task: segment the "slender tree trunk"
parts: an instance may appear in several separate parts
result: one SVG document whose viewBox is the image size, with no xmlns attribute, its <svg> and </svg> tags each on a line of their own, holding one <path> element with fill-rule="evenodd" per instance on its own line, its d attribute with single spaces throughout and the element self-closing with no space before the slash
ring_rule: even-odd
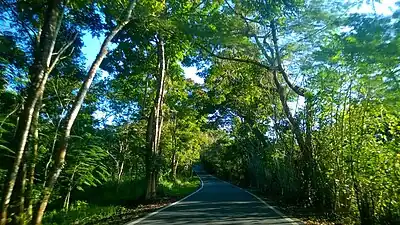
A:
<svg viewBox="0 0 400 225">
<path fill-rule="evenodd" d="M 57 151 L 56 156 L 54 167 L 50 175 L 42 193 L 42 197 L 32 223 L 36 225 L 40 225 L 51 194 L 53 190 L 55 184 L 61 172 L 64 165 L 67 149 L 70 137 L 71 129 L 78 114 L 88 91 L 92 83 L 98 69 L 103 60 L 106 56 L 108 52 L 107 48 L 109 44 L 118 32 L 130 21 L 133 9 L 135 5 L 135 1 L 131 1 L 129 6 L 127 10 L 127 14 L 124 21 L 123 21 L 112 30 L 104 40 L 95 60 L 92 64 L 88 72 L 87 76 L 78 93 L 72 106 L 72 107 L 68 113 L 65 125 L 63 129 L 63 133 L 60 142 L 60 146 Z"/>
<path fill-rule="evenodd" d="M 177 116 L 175 110 L 172 115 L 173 115 L 174 126 L 172 136 L 173 150 L 173 154 L 171 160 L 171 175 L 173 179 L 176 179 L 176 170 L 174 173 L 175 166 L 177 163 L 177 140 L 176 136 L 177 126 Z"/>
<path fill-rule="evenodd" d="M 65 211 L 68 211 L 69 209 L 70 200 L 72 189 L 73 191 L 74 181 L 74 177 L 77 170 L 80 165 L 79 163 L 78 165 L 76 165 L 70 179 L 68 188 L 68 192 L 64 200 L 64 202 L 63 207 Z"/>
<path fill-rule="evenodd" d="M 40 109 L 42 105 L 42 97 L 41 95 L 35 107 L 35 112 L 33 116 L 31 128 L 31 132 L 33 140 L 33 143 L 32 150 L 28 155 L 28 168 L 27 181 L 28 179 L 25 195 L 25 199 L 26 219 L 30 219 L 32 216 L 32 211 L 33 201 L 32 194 L 34 183 L 34 179 L 36 163 L 38 155 L 39 141 L 39 130 L 38 132 L 39 119 Z"/>
<path fill-rule="evenodd" d="M 179 162 L 177 158 L 176 160 L 173 167 L 173 177 L 176 178 L 177 170 Z"/>
<path fill-rule="evenodd" d="M 176 150 L 174 147 L 173 154 L 171 160 L 171 176 L 174 180 L 176 177 L 176 173 L 174 173 L 174 169 L 177 162 L 176 161 L 177 156 L 176 155 Z"/>
<path fill-rule="evenodd" d="M 162 130 L 163 118 L 162 108 L 163 104 L 163 100 L 165 93 L 165 87 L 166 65 L 164 43 L 163 39 L 159 35 L 157 44 L 158 50 L 159 73 L 157 79 L 157 89 L 156 96 L 153 108 L 149 119 L 148 130 L 148 139 L 151 143 L 148 143 L 147 166 L 147 180 L 146 199 L 152 199 L 156 197 L 156 190 L 158 173 L 159 155 L 159 147 Z"/>
<path fill-rule="evenodd" d="M 160 145 L 161 141 L 161 137 L 163 125 L 164 116 L 162 108 L 164 100 L 165 91 L 165 74 L 164 76 L 164 80 L 162 85 L 161 100 L 161 105 L 159 109 L 159 120 L 157 138 L 158 143 L 157 141 L 158 150 L 156 154 L 156 159 L 155 176 L 155 180 L 153 183 L 153 188 L 151 188 L 155 191 L 158 186 L 160 167 L 161 163 L 162 152 L 162 148 Z"/>
<path fill-rule="evenodd" d="M 42 30 L 39 46 L 39 49 L 35 49 L 34 62 L 29 71 L 31 82 L 28 87 L 28 94 L 24 104 L 24 108 L 19 117 L 19 121 L 15 137 L 14 146 L 16 154 L 12 168 L 10 169 L 3 193 L 1 208 L 0 225 L 6 224 L 8 207 L 22 159 L 26 144 L 31 124 L 35 106 L 40 96 L 44 90 L 48 75 L 47 71 L 50 65 L 51 59 L 60 26 L 62 20 L 63 12 L 61 8 L 61 0 L 49 0 L 44 24 Z"/>
<path fill-rule="evenodd" d="M 146 174 L 147 186 L 146 190 L 145 199 L 147 200 L 151 199 L 154 194 L 156 193 L 152 193 L 152 188 L 151 190 L 153 179 L 153 174 L 154 168 L 153 170 L 154 164 L 154 157 L 152 145 L 153 143 L 153 137 L 154 130 L 153 132 L 154 126 L 153 128 L 154 120 L 154 113 L 155 115 L 154 108 L 153 108 L 150 113 L 148 120 L 146 135 L 147 148 L 146 157 Z"/>
<path fill-rule="evenodd" d="M 69 188 L 66 196 L 64 200 L 63 207 L 65 211 L 68 211 L 69 209 L 70 202 L 70 198 L 72 190 L 72 188 Z"/>
<path fill-rule="evenodd" d="M 143 97 L 142 106 L 140 117 L 143 118 L 145 117 L 147 99 L 148 90 L 149 84 L 150 75 L 149 73 L 146 77 L 145 83 L 145 87 L 143 91 L 144 93 Z"/>
<path fill-rule="evenodd" d="M 3 125 L 9 117 L 15 113 L 19 110 L 21 105 L 19 104 L 17 104 L 17 105 L 14 110 L 13 110 L 8 114 L 7 115 L 2 121 L 0 124 L 0 128 L 2 128 Z M 0 138 L 1 136 L 2 132 L 1 134 L 0 132 Z"/>
<path fill-rule="evenodd" d="M 123 173 L 124 169 L 125 159 L 125 152 L 127 152 L 129 148 L 129 144 L 127 139 L 125 139 L 126 137 L 124 136 L 122 141 L 120 141 L 120 148 L 119 152 L 120 158 L 123 158 L 118 163 L 119 166 L 117 167 L 118 171 L 117 180 L 118 178 L 118 184 L 119 184 L 122 178 Z"/>
<path fill-rule="evenodd" d="M 313 201 L 315 200 L 322 200 L 316 196 L 318 189 L 317 180 L 318 178 L 316 177 L 318 171 L 316 166 L 316 162 L 314 161 L 314 157 L 313 155 L 314 149 L 312 141 L 312 129 L 313 123 L 312 102 L 312 98 L 310 97 L 305 97 L 305 123 L 306 127 L 305 138 L 305 147 L 304 151 L 305 151 L 303 156 L 306 163 L 307 164 L 305 168 L 308 170 L 306 175 L 309 176 L 309 187 L 308 189 L 309 193 L 308 193 L 310 200 L 312 200 L 314 204 L 318 202 Z"/>
<path fill-rule="evenodd" d="M 123 160 L 119 169 L 118 176 L 118 183 L 120 183 L 122 177 L 124 166 L 124 160 Z"/>
<path fill-rule="evenodd" d="M 293 133 L 302 153 L 304 167 L 303 170 L 303 192 L 306 193 L 306 200 L 308 203 L 312 203 L 312 184 L 311 182 L 313 178 L 314 165 L 312 153 L 312 147 L 311 143 L 312 139 L 311 132 L 311 104 L 307 104 L 306 115 L 306 130 L 306 137 L 303 136 L 299 123 L 292 116 L 288 106 L 284 90 L 277 77 L 277 71 L 273 71 L 273 76 L 274 82 L 277 88 L 284 111 L 287 116 L 292 128 Z M 274 19 L 271 23 L 271 30 L 277 67 L 279 72 L 290 89 L 300 96 L 306 97 L 306 103 L 311 103 L 305 93 L 304 89 L 295 85 L 290 82 L 288 75 L 284 69 L 280 55 L 278 43 L 277 30 L 277 23 Z"/>
<path fill-rule="evenodd" d="M 306 109 L 305 113 L 306 119 L 305 118 L 306 124 L 306 132 L 305 143 L 308 147 L 312 149 L 312 123 L 313 125 L 312 118 L 312 104 L 311 99 L 307 97 L 305 100 L 306 100 Z"/>
<path fill-rule="evenodd" d="M 11 203 L 10 211 L 12 212 L 12 219 L 11 224 L 16 225 L 23 225 L 24 223 L 24 217 L 23 219 L 24 211 L 24 200 L 25 195 L 24 194 L 26 181 L 25 183 L 26 177 L 26 163 L 22 163 L 20 170 L 19 170 L 16 182 L 12 196 Z M 25 152 L 23 157 L 25 162 L 26 156 L 27 158 L 26 152 Z"/>
<path fill-rule="evenodd" d="M 289 121 L 292 126 L 292 129 L 295 135 L 296 140 L 303 151 L 305 144 L 301 130 L 298 122 L 292 115 L 288 106 L 284 88 L 280 83 L 277 77 L 277 73 L 278 72 L 274 71 L 273 77 L 275 85 L 276 85 L 280 100 L 284 111 Z"/>
<path fill-rule="evenodd" d="M 54 135 L 52 145 L 50 152 L 50 155 L 47 161 L 44 172 L 44 176 L 43 187 L 45 187 L 47 181 L 49 169 L 53 158 L 55 147 L 56 149 L 56 144 L 59 131 L 61 126 L 62 121 L 62 117 L 61 115 L 58 121 L 56 129 Z M 65 113 L 64 112 L 64 109 L 63 111 L 61 114 Z"/>
</svg>

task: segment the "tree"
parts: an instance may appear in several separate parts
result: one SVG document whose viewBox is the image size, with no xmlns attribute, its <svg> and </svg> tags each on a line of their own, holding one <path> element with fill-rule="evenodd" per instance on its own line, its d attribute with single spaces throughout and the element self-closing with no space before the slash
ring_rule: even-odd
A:
<svg viewBox="0 0 400 225">
<path fill-rule="evenodd" d="M 51 64 L 51 55 L 53 54 L 54 48 L 63 14 L 61 1 L 49 1 L 48 7 L 41 34 L 39 46 L 35 51 L 34 62 L 30 68 L 30 72 L 32 83 L 29 84 L 28 95 L 19 119 L 19 121 L 15 136 L 17 138 L 14 143 L 16 155 L 12 169 L 10 171 L 8 181 L 3 194 L 1 212 L 0 224 L 5 224 L 7 219 L 7 211 L 12 193 L 20 166 L 22 159 L 31 124 L 35 106 L 37 101 L 42 94 L 49 74 L 47 72 Z"/>
<path fill-rule="evenodd" d="M 48 203 L 49 198 L 63 166 L 68 145 L 68 141 L 70 137 L 71 128 L 77 116 L 88 91 L 96 73 L 100 65 L 107 53 L 107 48 L 110 43 L 114 37 L 126 24 L 128 24 L 131 19 L 132 15 L 135 5 L 136 1 L 131 1 L 128 6 L 126 10 L 126 16 L 119 23 L 106 37 L 103 43 L 95 60 L 92 64 L 89 70 L 86 78 L 79 91 L 70 111 L 68 112 L 67 117 L 61 138 L 60 146 L 57 151 L 56 156 L 56 161 L 53 169 L 50 175 L 42 194 L 42 199 L 39 207 L 37 213 L 34 218 L 34 224 L 41 224 L 44 212 Z"/>
</svg>

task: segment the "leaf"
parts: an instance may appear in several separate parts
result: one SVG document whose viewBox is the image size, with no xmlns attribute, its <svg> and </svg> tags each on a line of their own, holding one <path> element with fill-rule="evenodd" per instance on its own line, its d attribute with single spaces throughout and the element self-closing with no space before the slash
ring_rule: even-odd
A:
<svg viewBox="0 0 400 225">
<path fill-rule="evenodd" d="M 81 186 L 77 186 L 76 189 L 84 192 L 84 190 Z"/>
<path fill-rule="evenodd" d="M 15 154 L 15 152 L 9 148 L 3 145 L 0 145 L 0 149 L 6 150 L 6 151 L 10 153 Z"/>
<path fill-rule="evenodd" d="M 76 135 L 70 135 L 71 138 L 74 138 L 82 140 L 85 139 L 83 137 Z"/>
</svg>

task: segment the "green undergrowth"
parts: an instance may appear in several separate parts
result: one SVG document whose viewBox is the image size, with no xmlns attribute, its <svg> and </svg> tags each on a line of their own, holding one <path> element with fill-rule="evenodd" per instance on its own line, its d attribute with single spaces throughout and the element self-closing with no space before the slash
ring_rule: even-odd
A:
<svg viewBox="0 0 400 225">
<path fill-rule="evenodd" d="M 161 181 L 160 186 L 159 194 L 162 196 L 179 198 L 189 194 L 196 190 L 199 186 L 200 185 L 200 181 L 198 177 L 194 177 L 190 178 L 177 179 L 174 181 L 169 180 L 165 180 Z"/>
<path fill-rule="evenodd" d="M 62 210 L 54 210 L 46 214 L 43 223 L 46 225 L 95 224 L 99 221 L 112 217 L 125 214 L 136 213 L 135 209 L 140 205 L 149 204 L 153 202 L 146 202 L 142 199 L 145 191 L 145 181 L 124 181 L 119 184 L 110 182 L 99 187 L 89 189 L 84 192 L 76 194 L 76 199 L 71 205 L 68 211 Z M 200 182 L 198 177 L 193 177 L 191 178 L 180 178 L 173 181 L 164 179 L 160 181 L 158 189 L 158 200 L 163 199 L 171 199 L 171 201 L 181 198 L 195 191 L 199 187 Z"/>
<path fill-rule="evenodd" d="M 94 224 L 93 222 L 116 215 L 125 213 L 129 212 L 129 208 L 119 205 L 114 205 L 104 206 L 88 204 L 87 202 L 77 201 L 71 208 L 69 211 L 60 211 L 54 210 L 50 212 L 45 216 L 43 224 L 48 225 L 56 225 L 79 224 Z"/>
</svg>

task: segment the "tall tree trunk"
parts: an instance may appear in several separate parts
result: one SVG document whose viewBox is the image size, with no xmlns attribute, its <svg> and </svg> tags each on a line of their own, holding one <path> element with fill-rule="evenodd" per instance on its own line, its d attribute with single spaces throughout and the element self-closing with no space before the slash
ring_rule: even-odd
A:
<svg viewBox="0 0 400 225">
<path fill-rule="evenodd" d="M 162 130 L 163 119 L 163 115 L 162 111 L 163 101 L 165 93 L 165 87 L 166 65 L 164 43 L 163 39 L 158 35 L 157 49 L 158 47 L 158 58 L 159 70 L 157 78 L 157 90 L 154 105 L 149 118 L 147 135 L 148 135 L 148 151 L 146 160 L 148 165 L 146 166 L 147 170 L 146 172 L 147 178 L 147 186 L 145 198 L 148 199 L 152 199 L 156 197 L 156 190 L 158 173 L 159 155 L 159 147 Z"/>
<path fill-rule="evenodd" d="M 50 155 L 47 161 L 44 171 L 44 175 L 43 188 L 46 184 L 46 183 L 50 166 L 51 164 L 54 153 L 55 147 L 56 149 L 56 144 L 59 131 L 61 126 L 62 120 L 62 116 L 60 116 L 59 120 L 57 124 L 56 131 L 55 129 L 52 145 L 50 152 L 49 150 L 50 154 Z M 64 109 L 63 112 L 60 114 L 62 115 L 64 113 Z"/>
<path fill-rule="evenodd" d="M 156 155 L 156 159 L 155 176 L 155 180 L 153 184 L 153 190 L 157 190 L 156 189 L 158 185 L 160 168 L 161 163 L 162 151 L 162 146 L 160 146 L 161 140 L 162 131 L 164 118 L 163 110 L 162 109 L 164 100 L 165 92 L 165 79 L 166 75 L 164 74 L 163 78 L 161 94 L 161 104 L 159 108 L 159 120 L 157 136 L 157 143 L 158 149 Z"/>
<path fill-rule="evenodd" d="M 180 160 L 176 159 L 173 166 L 173 177 L 176 178 L 178 163 L 179 165 L 179 161 Z"/>
<path fill-rule="evenodd" d="M 313 155 L 314 149 L 312 141 L 312 129 L 313 123 L 312 102 L 312 98 L 307 96 L 305 98 L 305 123 L 306 127 L 305 138 L 305 147 L 303 156 L 305 163 L 306 161 L 305 169 L 307 169 L 308 170 L 306 175 L 309 176 L 308 185 L 309 185 L 308 189 L 309 193 L 308 194 L 313 204 L 316 204 L 315 200 L 321 199 L 316 196 L 318 190 L 317 177 L 316 162 L 314 161 L 314 157 Z"/>
<path fill-rule="evenodd" d="M 35 49 L 34 62 L 29 71 L 31 82 L 28 87 L 28 94 L 24 104 L 24 108 L 19 117 L 19 122 L 16 131 L 15 139 L 13 144 L 16 154 L 13 165 L 9 172 L 4 188 L 2 202 L 1 206 L 0 225 L 6 224 L 8 207 L 22 159 L 28 136 L 31 124 L 35 106 L 39 97 L 43 93 L 48 75 L 47 71 L 50 65 L 52 55 L 63 15 L 61 0 L 49 0 L 46 15 L 43 26 L 39 46 L 39 48 Z"/>
<path fill-rule="evenodd" d="M 311 182 L 310 184 L 312 174 L 310 170 L 312 161 L 312 156 L 310 155 L 311 151 L 305 142 L 303 134 L 301 130 L 298 122 L 292 115 L 288 106 L 284 88 L 280 83 L 277 77 L 277 73 L 275 70 L 273 73 L 273 79 L 284 111 L 289 121 L 296 140 L 302 153 L 303 159 L 303 175 L 302 173 L 303 183 L 302 192 L 306 193 L 306 197 L 308 202 L 310 199 L 310 188 Z"/>
<path fill-rule="evenodd" d="M 311 132 L 311 103 L 309 98 L 307 97 L 304 89 L 295 85 L 290 82 L 288 75 L 285 70 L 283 66 L 281 58 L 278 44 L 277 29 L 277 23 L 274 19 L 271 24 L 272 37 L 273 41 L 276 65 L 285 82 L 291 90 L 300 96 L 306 97 L 306 103 L 308 103 L 306 110 L 306 137 L 303 136 L 303 133 L 297 120 L 293 118 L 289 109 L 283 87 L 280 83 L 277 77 L 277 70 L 273 71 L 273 77 L 284 111 L 287 116 L 290 123 L 297 142 L 302 153 L 304 169 L 303 167 L 303 192 L 306 193 L 306 200 L 308 203 L 312 203 L 312 184 L 311 182 L 313 178 L 314 165 L 312 153 L 312 147 L 311 143 L 312 139 Z"/>
<path fill-rule="evenodd" d="M 31 128 L 31 133 L 33 141 L 32 151 L 28 154 L 28 162 L 27 181 L 28 179 L 25 195 L 25 199 L 26 219 L 30 219 L 32 216 L 32 211 L 33 201 L 32 194 L 34 183 L 35 168 L 38 155 L 39 141 L 39 130 L 38 132 L 39 119 L 40 109 L 42 105 L 42 97 L 41 95 L 35 107 L 35 112 L 33 116 Z"/>
<path fill-rule="evenodd" d="M 176 171 L 174 172 L 177 162 L 176 148 L 174 148 L 173 153 L 171 160 L 171 176 L 174 180 L 176 177 Z"/>
<path fill-rule="evenodd" d="M 11 224 L 16 225 L 23 225 L 24 223 L 24 217 L 23 219 L 24 211 L 24 200 L 25 195 L 24 194 L 26 181 L 25 183 L 26 177 L 26 163 L 22 163 L 21 167 L 18 173 L 16 182 L 12 196 L 11 201 L 11 205 L 10 210 L 12 215 L 12 219 Z M 27 156 L 27 152 L 25 152 L 23 158 L 25 162 Z"/>
<path fill-rule="evenodd" d="M 125 25 L 128 24 L 131 19 L 132 14 L 136 1 L 131 1 L 128 7 L 127 12 L 125 19 L 110 32 L 103 42 L 98 54 L 97 55 L 95 60 L 92 64 L 88 72 L 87 76 L 78 93 L 70 110 L 67 115 L 65 124 L 63 128 L 63 133 L 61 138 L 59 147 L 56 154 L 55 163 L 41 195 L 42 196 L 39 204 L 38 209 L 32 221 L 32 223 L 36 225 L 40 225 L 51 194 L 53 190 L 55 184 L 59 176 L 64 165 L 66 153 L 70 137 L 71 129 L 78 114 L 89 89 L 92 83 L 98 69 L 103 60 L 106 56 L 108 52 L 107 48 L 109 44 L 112 40 Z"/>
<path fill-rule="evenodd" d="M 153 170 L 154 164 L 154 157 L 152 145 L 153 143 L 153 137 L 154 130 L 153 132 L 154 126 L 153 127 L 154 121 L 154 113 L 155 115 L 154 108 L 153 108 L 150 113 L 147 123 L 146 140 L 147 144 L 146 149 L 146 175 L 147 185 L 145 197 L 146 200 L 151 199 L 154 194 L 156 193 L 152 193 L 152 188 L 151 190 L 153 179 L 153 174 L 154 168 Z"/>
<path fill-rule="evenodd" d="M 121 166 L 119 167 L 118 176 L 118 181 L 116 182 L 120 183 L 122 176 L 124 168 L 124 159 L 121 163 Z"/>
<path fill-rule="evenodd" d="M 63 209 L 66 211 L 70 210 L 69 209 L 71 193 L 73 189 L 74 185 L 74 177 L 77 170 L 80 165 L 79 163 L 78 165 L 76 165 L 74 169 L 70 179 L 69 182 L 68 191 L 66 196 L 64 200 Z"/>
<path fill-rule="evenodd" d="M 171 177 L 174 179 L 176 179 L 176 172 L 175 168 L 177 163 L 177 139 L 176 135 L 177 129 L 177 114 L 175 110 L 172 113 L 172 117 L 174 125 L 173 129 L 172 138 L 173 150 L 173 154 L 171 160 Z M 174 171 L 175 169 L 175 173 Z"/>
</svg>

